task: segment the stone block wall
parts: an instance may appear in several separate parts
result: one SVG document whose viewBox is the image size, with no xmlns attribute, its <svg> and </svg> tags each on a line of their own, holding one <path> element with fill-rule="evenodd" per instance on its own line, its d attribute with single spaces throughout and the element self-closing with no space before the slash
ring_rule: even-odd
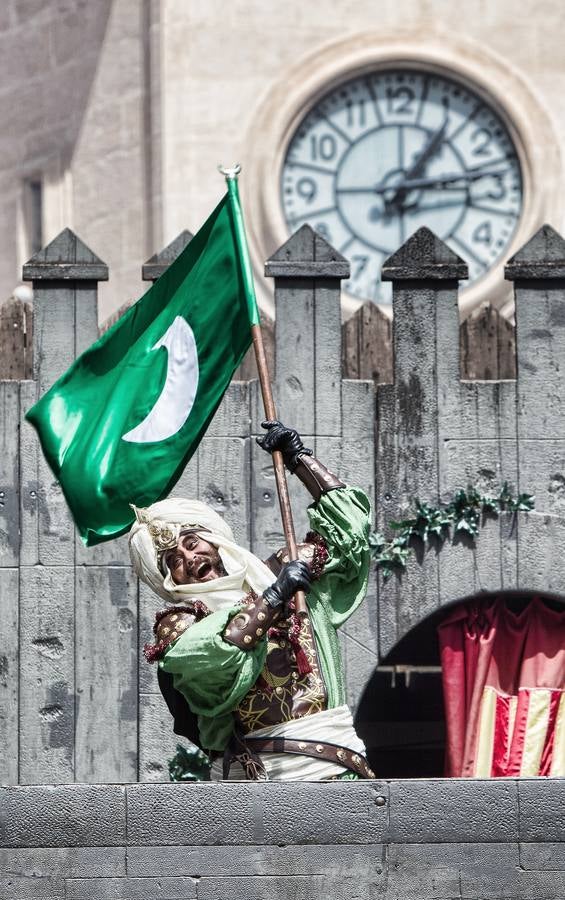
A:
<svg viewBox="0 0 565 900">
<path fill-rule="evenodd" d="M 285 784 L 99 785 L 19 786 L 0 788 L 0 900 L 306 900 L 489 900 L 562 900 L 565 895 L 565 813 L 563 780 L 528 779 L 505 781 L 450 780 Z"/>
</svg>

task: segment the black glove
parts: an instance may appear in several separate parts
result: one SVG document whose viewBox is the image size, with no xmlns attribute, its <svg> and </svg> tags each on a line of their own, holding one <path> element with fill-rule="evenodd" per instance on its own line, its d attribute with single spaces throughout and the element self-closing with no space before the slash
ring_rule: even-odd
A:
<svg viewBox="0 0 565 900">
<path fill-rule="evenodd" d="M 310 584 L 312 577 L 311 571 L 307 563 L 299 560 L 295 560 L 288 563 L 284 564 L 276 581 L 263 592 L 263 596 L 266 601 L 271 607 L 276 608 L 287 603 L 294 595 L 297 591 L 301 590 L 307 592 L 310 590 Z"/>
<path fill-rule="evenodd" d="M 305 448 L 303 444 L 300 436 L 296 430 L 288 428 L 278 421 L 264 421 L 261 426 L 267 430 L 267 434 L 262 437 L 255 439 L 260 447 L 266 451 L 271 453 L 276 450 L 281 450 L 285 464 L 293 473 L 296 467 L 299 455 L 304 454 L 310 456 L 312 455 L 312 450 Z"/>
</svg>

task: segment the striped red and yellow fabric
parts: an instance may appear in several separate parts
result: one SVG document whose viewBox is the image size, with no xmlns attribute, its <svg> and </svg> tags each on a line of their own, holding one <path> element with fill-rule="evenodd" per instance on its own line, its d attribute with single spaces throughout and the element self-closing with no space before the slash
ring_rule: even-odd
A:
<svg viewBox="0 0 565 900">
<path fill-rule="evenodd" d="M 565 776 L 565 604 L 539 597 L 526 598 L 522 596 L 513 601 L 510 597 L 480 598 L 459 604 L 450 611 L 438 629 L 446 719 L 446 757 L 445 774 L 449 777 Z"/>
<path fill-rule="evenodd" d="M 519 688 L 517 695 L 506 695 L 487 685 L 483 692 L 480 711 L 474 772 L 474 777 L 490 777 L 565 776 L 565 689 Z"/>
</svg>

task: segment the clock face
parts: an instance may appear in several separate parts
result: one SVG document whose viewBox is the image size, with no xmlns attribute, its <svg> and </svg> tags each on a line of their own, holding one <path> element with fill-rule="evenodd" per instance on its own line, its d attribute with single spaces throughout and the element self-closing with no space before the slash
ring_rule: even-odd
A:
<svg viewBox="0 0 565 900">
<path fill-rule="evenodd" d="M 522 203 L 522 181 L 519 160 L 509 132 L 499 115 L 472 89 L 438 74 L 408 70 L 387 70 L 350 80 L 323 97 L 301 122 L 288 147 L 281 177 L 282 205 L 290 233 L 307 222 L 351 262 L 351 278 L 343 284 L 346 291 L 356 297 L 389 304 L 392 287 L 380 281 L 381 263 L 421 226 L 427 226 L 469 264 L 469 283 L 478 280 L 504 255 L 519 221 Z"/>
</svg>

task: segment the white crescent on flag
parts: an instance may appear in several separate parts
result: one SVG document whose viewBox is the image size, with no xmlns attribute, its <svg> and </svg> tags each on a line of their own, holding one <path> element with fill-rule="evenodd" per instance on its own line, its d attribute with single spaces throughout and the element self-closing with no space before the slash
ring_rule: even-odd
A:
<svg viewBox="0 0 565 900">
<path fill-rule="evenodd" d="M 191 328 L 183 317 L 177 316 L 159 341 L 153 346 L 152 351 L 163 346 L 167 348 L 168 354 L 166 379 L 161 392 L 154 405 L 142 422 L 124 435 L 122 439 L 129 442 L 144 443 L 163 441 L 175 435 L 183 426 L 187 420 L 193 407 L 198 387 L 199 371 L 197 348 L 193 332 Z"/>
</svg>

